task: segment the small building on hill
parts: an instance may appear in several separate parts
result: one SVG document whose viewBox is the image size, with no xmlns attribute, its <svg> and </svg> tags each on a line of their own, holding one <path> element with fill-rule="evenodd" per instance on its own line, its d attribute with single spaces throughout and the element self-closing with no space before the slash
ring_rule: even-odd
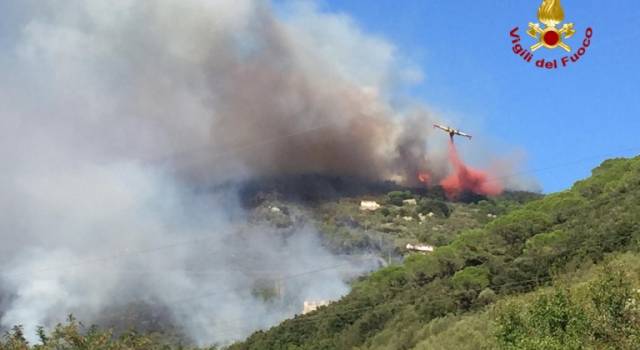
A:
<svg viewBox="0 0 640 350">
<path fill-rule="evenodd" d="M 412 198 L 410 199 L 405 199 L 402 201 L 403 205 L 417 205 L 417 203 L 416 199 Z"/>
<path fill-rule="evenodd" d="M 430 245 L 418 244 L 414 245 L 410 243 L 406 245 L 406 249 L 412 251 L 414 251 L 426 254 L 434 251 L 434 247 Z"/>
<path fill-rule="evenodd" d="M 329 305 L 331 301 L 323 300 L 305 300 L 303 304 L 303 314 L 307 314 L 308 313 L 317 310 L 319 307 Z"/>
<path fill-rule="evenodd" d="M 382 206 L 375 201 L 361 201 L 360 204 L 360 210 L 363 210 L 374 211 L 380 208 Z"/>
</svg>

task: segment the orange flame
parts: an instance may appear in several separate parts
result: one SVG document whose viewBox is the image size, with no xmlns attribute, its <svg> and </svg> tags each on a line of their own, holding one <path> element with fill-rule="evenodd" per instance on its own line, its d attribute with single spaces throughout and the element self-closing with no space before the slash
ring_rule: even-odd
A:
<svg viewBox="0 0 640 350">
<path fill-rule="evenodd" d="M 418 173 L 418 180 L 423 183 L 427 185 L 429 185 L 431 182 L 431 176 L 429 173 L 425 172 L 422 172 Z"/>
</svg>

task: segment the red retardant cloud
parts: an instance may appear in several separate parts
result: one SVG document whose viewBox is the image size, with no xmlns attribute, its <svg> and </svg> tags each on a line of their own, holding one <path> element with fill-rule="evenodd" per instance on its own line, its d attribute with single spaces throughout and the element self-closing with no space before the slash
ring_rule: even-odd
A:
<svg viewBox="0 0 640 350">
<path fill-rule="evenodd" d="M 453 198 L 457 197 L 461 192 L 469 191 L 477 194 L 488 195 L 499 195 L 503 190 L 502 184 L 494 179 L 489 179 L 489 175 L 484 171 L 469 167 L 463 163 L 458 154 L 454 144 L 451 140 L 449 143 L 449 160 L 453 167 L 453 172 L 440 182 L 448 197 Z"/>
</svg>

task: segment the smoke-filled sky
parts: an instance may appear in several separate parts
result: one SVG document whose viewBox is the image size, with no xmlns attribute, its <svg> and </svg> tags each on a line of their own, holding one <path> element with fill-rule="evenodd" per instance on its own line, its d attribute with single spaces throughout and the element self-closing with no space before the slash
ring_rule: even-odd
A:
<svg viewBox="0 0 640 350">
<path fill-rule="evenodd" d="M 562 0 L 566 22 L 573 22 L 578 33 L 566 41 L 575 51 L 583 40 L 585 27 L 593 27 L 594 38 L 589 49 L 580 62 L 566 69 L 555 71 L 542 70 L 526 64 L 513 53 L 509 33 L 515 26 L 519 26 L 525 47 L 535 42 L 523 33 L 529 22 L 536 22 L 537 11 L 542 1 L 474 0 L 439 1 L 407 0 L 380 0 L 374 1 L 324 0 L 326 10 L 347 13 L 366 31 L 383 35 L 424 69 L 424 83 L 415 85 L 409 89 L 412 95 L 423 100 L 455 121 L 458 126 L 474 132 L 485 130 L 474 142 L 487 142 L 487 134 L 492 136 L 489 142 L 499 144 L 494 149 L 511 150 L 515 147 L 526 150 L 526 172 L 537 178 L 545 192 L 563 191 L 578 180 L 589 176 L 591 170 L 604 160 L 613 157 L 637 155 L 640 151 L 638 140 L 640 101 L 637 97 L 640 71 L 637 65 L 640 49 L 637 43 L 640 36 L 640 2 L 633 0 L 620 0 L 605 2 L 598 0 Z M 540 49 L 535 58 L 562 56 L 564 51 Z M 469 160 L 472 146 L 460 145 L 461 150 Z M 504 173 L 511 176 L 514 172 L 509 170 Z"/>
<path fill-rule="evenodd" d="M 12 0 L 0 3 L 0 139 L 0 230 L 2 257 L 0 272 L 0 328 L 23 323 L 31 336 L 37 325 L 51 326 L 71 311 L 86 322 L 99 321 L 110 307 L 142 302 L 167 309 L 172 320 L 186 327 L 188 335 L 198 343 L 227 342 L 292 315 L 305 298 L 335 299 L 349 290 L 338 269 L 291 279 L 285 277 L 341 264 L 364 271 L 370 265 L 349 263 L 322 248 L 313 227 L 299 227 L 293 233 L 248 225 L 232 188 L 214 193 L 197 191 L 201 186 L 264 176 L 312 173 L 395 180 L 415 185 L 419 172 L 428 172 L 434 180 L 443 179 L 449 170 L 445 144 L 431 140 L 447 136 L 431 129 L 431 121 L 448 119 L 398 92 L 420 82 L 424 73 L 388 41 L 362 31 L 347 15 L 323 12 L 311 3 L 297 3 L 276 16 L 269 2 L 246 0 L 120 1 Z M 266 279 L 287 279 L 283 301 L 267 302 L 250 292 Z M 484 159 L 485 166 L 497 170 L 512 167 L 512 160 Z M 229 328 L 229 319 L 239 320 L 237 326 Z"/>
</svg>

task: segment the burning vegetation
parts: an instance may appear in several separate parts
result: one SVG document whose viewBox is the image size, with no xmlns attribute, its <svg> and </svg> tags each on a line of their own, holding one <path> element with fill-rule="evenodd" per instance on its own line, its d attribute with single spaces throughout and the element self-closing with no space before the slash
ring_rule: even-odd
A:
<svg viewBox="0 0 640 350">
<path fill-rule="evenodd" d="M 7 0 L 7 7 L 16 11 L 0 11 L 0 22 L 12 23 L 12 36 L 0 36 L 0 44 L 9 56 L 0 67 L 0 91 L 5 97 L 0 115 L 0 155 L 7 165 L 0 182 L 0 231 L 3 235 L 3 268 L 0 272 L 0 332 L 20 323 L 33 343 L 38 325 L 52 330 L 63 315 L 72 313 L 85 322 L 95 323 L 116 304 L 123 308 L 143 304 L 164 310 L 161 319 L 183 325 L 188 339 L 198 343 L 228 343 L 294 315 L 304 300 L 337 299 L 351 288 L 344 275 L 333 270 L 289 280 L 283 300 L 267 301 L 250 290 L 266 276 L 277 279 L 340 264 L 350 264 L 353 270 L 370 271 L 369 265 L 345 259 L 323 246 L 321 228 L 308 225 L 279 204 L 264 210 L 277 223 L 268 228 L 250 221 L 261 188 L 272 180 L 289 201 L 334 201 L 343 196 L 379 195 L 404 187 L 431 183 L 433 192 L 450 176 L 445 153 L 432 144 L 431 112 L 422 104 L 397 97 L 397 88 L 421 82 L 421 71 L 400 56 L 393 44 L 362 31 L 348 16 L 324 12 L 309 2 L 299 2 L 281 15 L 266 1 L 157 0 L 152 2 L 91 0 L 79 2 Z M 374 211 L 388 233 L 398 229 L 397 219 L 417 230 L 419 218 L 431 212 L 431 201 L 409 207 L 395 206 Z M 448 189 L 496 193 L 459 161 L 453 169 L 457 183 Z M 228 319 L 241 320 L 229 331 Z"/>
</svg>

